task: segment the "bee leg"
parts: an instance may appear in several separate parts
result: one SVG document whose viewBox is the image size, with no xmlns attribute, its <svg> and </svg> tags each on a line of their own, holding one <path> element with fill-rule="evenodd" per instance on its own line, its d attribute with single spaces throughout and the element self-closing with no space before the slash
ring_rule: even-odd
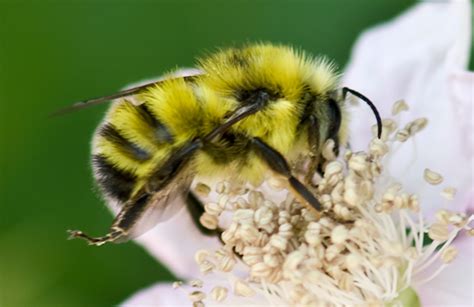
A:
<svg viewBox="0 0 474 307">
<path fill-rule="evenodd" d="M 91 245 L 99 246 L 109 242 L 119 243 L 140 235 L 154 226 L 159 218 L 153 210 L 158 208 L 157 213 L 163 212 L 161 209 L 168 204 L 168 196 L 172 201 L 176 195 L 170 196 L 175 190 L 182 194 L 184 188 L 188 189 L 192 178 L 182 172 L 193 155 L 202 145 L 201 140 L 197 139 L 173 153 L 169 159 L 164 164 L 159 166 L 153 174 L 148 180 L 147 184 L 132 198 L 127 201 L 115 218 L 109 231 L 105 236 L 99 237 L 92 237 L 80 231 L 70 231 L 70 238 L 80 238 L 86 240 Z"/>
<path fill-rule="evenodd" d="M 316 213 L 318 218 L 319 218 L 322 207 L 320 203 L 310 191 L 296 178 L 292 175 L 291 170 L 285 158 L 280 153 L 258 138 L 252 138 L 251 141 L 253 149 L 268 165 L 275 173 L 280 175 L 287 179 L 290 188 L 302 202 L 305 205 Z"/>
<path fill-rule="evenodd" d="M 311 185 L 314 174 L 317 170 L 319 162 L 319 155 L 320 157 L 319 150 L 320 145 L 319 138 L 319 125 L 314 115 L 310 115 L 308 118 L 308 141 L 310 156 L 310 161 L 307 172 L 304 179 L 307 185 Z"/>
<path fill-rule="evenodd" d="M 312 154 L 311 154 L 309 163 L 307 173 L 305 174 L 304 181 L 306 185 L 312 185 L 313 178 L 314 174 L 318 171 L 319 159 L 318 157 Z"/>
<path fill-rule="evenodd" d="M 100 246 L 106 243 L 111 242 L 117 243 L 127 241 L 129 233 L 137 221 L 139 221 L 149 202 L 151 195 L 147 193 L 143 193 L 136 198 L 127 202 L 123 207 L 115 218 L 109 231 L 106 235 L 99 237 L 92 237 L 80 231 L 68 231 L 70 235 L 69 239 L 80 238 L 86 240 L 91 245 Z"/>
<path fill-rule="evenodd" d="M 68 230 L 69 235 L 70 233 L 69 239 L 80 238 L 86 240 L 89 244 L 90 245 L 100 246 L 108 242 L 112 242 L 116 240 L 122 236 L 123 234 L 123 230 L 119 228 L 115 228 L 117 229 L 112 229 L 109 233 L 104 236 L 100 237 L 92 237 L 78 230 Z"/>
</svg>

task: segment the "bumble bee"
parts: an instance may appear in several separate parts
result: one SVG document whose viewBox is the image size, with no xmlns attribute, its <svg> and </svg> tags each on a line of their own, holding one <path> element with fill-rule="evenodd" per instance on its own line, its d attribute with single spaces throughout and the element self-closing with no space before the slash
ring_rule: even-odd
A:
<svg viewBox="0 0 474 307">
<path fill-rule="evenodd" d="M 290 166 L 298 154 L 307 154 L 311 161 L 309 169 L 313 171 L 324 162 L 321 152 L 324 143 L 329 139 L 334 139 L 336 155 L 339 145 L 347 143 L 347 113 L 344 107 L 344 99 L 348 91 L 368 103 L 376 116 L 380 137 L 381 121 L 375 106 L 364 96 L 349 88 L 338 88 L 338 76 L 332 63 L 324 58 L 313 58 L 290 47 L 270 44 L 253 44 L 245 47 L 224 49 L 198 60 L 199 73 L 191 76 L 170 78 L 130 89 L 108 96 L 77 103 L 59 113 L 111 100 L 115 100 L 94 135 L 92 149 L 92 164 L 95 180 L 108 201 L 118 204 L 120 209 L 108 233 L 101 237 L 91 237 L 80 231 L 71 231 L 71 236 L 82 238 L 95 246 L 110 242 L 121 242 L 144 233 L 157 223 L 168 218 L 176 211 L 171 204 L 176 197 L 186 198 L 194 176 L 237 178 L 250 182 L 259 182 L 268 170 L 285 179 L 289 188 L 302 203 L 319 215 L 322 206 L 305 184 L 295 177 Z"/>
</svg>

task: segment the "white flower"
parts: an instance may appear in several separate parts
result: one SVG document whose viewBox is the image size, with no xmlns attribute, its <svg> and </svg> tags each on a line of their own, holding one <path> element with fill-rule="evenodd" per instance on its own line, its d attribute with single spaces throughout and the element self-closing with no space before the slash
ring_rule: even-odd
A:
<svg viewBox="0 0 474 307">
<path fill-rule="evenodd" d="M 424 169 L 429 167 L 443 174 L 447 182 L 458 189 L 455 201 L 458 210 L 465 209 L 473 195 L 472 169 L 474 153 L 473 130 L 474 73 L 465 70 L 468 64 L 471 45 L 471 3 L 467 0 L 454 0 L 445 2 L 432 2 L 422 3 L 390 22 L 370 30 L 361 37 L 354 48 L 351 60 L 344 74 L 344 84 L 358 90 L 375 102 L 383 117 L 390 115 L 393 102 L 403 99 L 410 103 L 409 117 L 427 117 L 430 124 L 415 141 L 415 146 L 403 146 L 397 156 L 396 165 L 391 165 L 390 172 L 408 188 L 416 189 L 418 180 Z M 351 144 L 355 149 L 364 148 L 370 139 L 366 123 L 373 123 L 372 114 L 360 107 L 352 109 Z M 437 195 L 432 189 L 419 196 L 428 206 L 435 206 Z M 430 208 L 433 213 L 437 208 Z"/>
<path fill-rule="evenodd" d="M 375 102 L 384 117 L 389 115 L 394 101 L 404 99 L 410 104 L 410 110 L 397 116 L 401 122 L 402 116 L 425 117 L 429 120 L 428 126 L 415 137 L 410 139 L 392 154 L 388 170 L 391 177 L 402 183 L 406 192 L 419 195 L 423 210 L 427 207 L 433 215 L 440 206 L 440 192 L 449 185 L 457 188 L 457 192 L 452 201 L 447 205 L 449 209 L 459 211 L 474 210 L 474 198 L 472 172 L 474 151 L 472 137 L 472 109 L 474 82 L 474 74 L 466 71 L 471 35 L 471 9 L 469 1 L 452 1 L 448 3 L 421 3 L 395 20 L 367 32 L 359 39 L 344 78 L 344 84 L 365 94 Z M 188 280 L 200 276 L 199 268 L 193 260 L 195 252 L 200 249 L 217 250 L 220 246 L 218 240 L 199 235 L 186 211 L 181 211 L 177 216 L 155 228 L 137 240 L 180 278 Z M 418 294 L 424 306 L 473 306 L 473 243 L 464 237 L 454 242 L 459 252 L 455 260 L 434 279 L 424 284 L 414 282 L 409 284 Z M 171 285 L 162 284 L 146 289 L 127 300 L 123 305 L 130 306 L 156 306 L 189 305 L 188 291 L 174 290 Z M 366 124 L 374 121 L 366 108 L 355 107 L 353 111 L 351 145 L 354 150 L 366 149 L 370 134 Z M 428 167 L 443 175 L 444 180 L 440 185 L 434 186 L 423 184 L 423 172 Z M 203 292 L 210 295 L 213 286 L 222 284 L 223 280 L 205 279 Z M 341 227 L 333 233 L 335 242 L 344 242 L 346 233 Z M 229 293 L 225 304 L 249 303 L 245 298 L 236 298 Z M 446 236 L 444 229 L 434 227 L 432 236 Z M 263 295 L 253 298 L 256 304 L 267 302 L 269 298 Z M 274 243 L 277 247 L 285 241 L 277 238 Z M 445 260 L 455 253 L 447 250 Z M 265 273 L 265 268 L 261 266 L 255 272 Z M 399 275 L 389 272 L 381 278 Z M 419 261 L 416 265 L 420 268 L 427 262 Z M 243 284 L 242 292 L 250 291 Z M 201 298 L 199 292 L 191 298 Z M 384 294 L 390 295 L 389 288 Z M 407 224 L 409 219 L 402 218 Z"/>
</svg>

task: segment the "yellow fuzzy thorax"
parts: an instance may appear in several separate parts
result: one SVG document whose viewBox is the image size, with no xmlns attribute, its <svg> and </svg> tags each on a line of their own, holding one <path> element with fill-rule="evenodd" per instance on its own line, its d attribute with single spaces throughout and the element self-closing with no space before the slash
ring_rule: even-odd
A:
<svg viewBox="0 0 474 307">
<path fill-rule="evenodd" d="M 296 130 L 305 108 L 300 102 L 305 91 L 324 100 L 330 90 L 335 90 L 337 83 L 337 76 L 331 63 L 322 58 L 314 59 L 289 47 L 267 44 L 256 44 L 240 49 L 225 49 L 205 58 L 199 60 L 199 67 L 203 73 L 190 82 L 182 78 L 169 79 L 149 88 L 134 99 L 145 104 L 156 119 L 164 125 L 173 137 L 172 142 L 157 142 L 152 136 L 154 132 L 147 124 L 142 121 L 134 105 L 125 98 L 114 103 L 106 115 L 105 122 L 114 126 L 121 135 L 145 151 L 151 153 L 151 158 L 145 161 L 138 161 L 126 155 L 115 143 L 96 133 L 93 145 L 95 154 L 103 155 L 113 165 L 144 179 L 178 148 L 196 138 L 201 138 L 221 124 L 228 115 L 240 105 L 239 95 L 248 91 L 264 88 L 275 93 L 275 99 L 265 109 L 254 114 L 232 126 L 228 132 L 251 137 L 258 137 L 284 155 L 293 155 L 295 151 L 306 150 L 300 146 L 296 146 L 306 134 Z M 267 168 L 252 152 L 242 156 L 245 161 L 237 159 L 225 164 L 217 164 L 212 157 L 204 151 L 199 151 L 193 161 L 193 168 L 198 175 L 223 177 L 230 174 L 254 182 L 260 181 Z M 345 122 L 343 120 L 340 135 L 341 142 L 345 140 Z"/>
<path fill-rule="evenodd" d="M 234 90 L 264 84 L 270 87 L 279 88 L 286 99 L 293 100 L 298 98 L 304 85 L 309 86 L 314 93 L 324 95 L 335 87 L 337 80 L 337 74 L 335 74 L 335 67 L 326 58 L 310 58 L 305 53 L 286 46 L 267 44 L 256 44 L 240 49 L 225 49 L 199 61 L 200 67 L 206 74 L 206 84 L 214 90 L 225 96 L 232 95 Z"/>
</svg>

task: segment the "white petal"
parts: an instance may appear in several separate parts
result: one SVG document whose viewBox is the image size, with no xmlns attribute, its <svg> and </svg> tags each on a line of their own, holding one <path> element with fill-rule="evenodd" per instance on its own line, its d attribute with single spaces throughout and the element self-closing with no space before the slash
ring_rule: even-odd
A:
<svg viewBox="0 0 474 307">
<path fill-rule="evenodd" d="M 454 245 L 459 249 L 459 253 L 456 259 L 439 275 L 433 280 L 421 286 L 417 290 L 423 307 L 424 306 L 474 306 L 474 241 L 472 237 L 465 236 L 458 239 L 460 240 Z"/>
<path fill-rule="evenodd" d="M 195 225 L 187 209 L 183 209 L 175 216 L 169 220 L 159 224 L 153 229 L 134 240 L 144 247 L 149 253 L 155 257 L 176 275 L 181 278 L 192 278 L 199 275 L 199 268 L 194 259 L 195 252 L 201 249 L 215 250 L 221 245 L 217 237 L 207 236 L 201 234 Z"/>
<path fill-rule="evenodd" d="M 153 256 L 171 271 L 179 278 L 184 279 L 193 278 L 200 275 L 199 266 L 195 263 L 194 256 L 199 249 L 215 250 L 222 245 L 217 237 L 204 235 L 199 231 L 186 207 L 184 207 L 168 220 L 158 223 L 155 227 L 133 240 L 143 247 Z M 117 215 L 120 209 L 118 205 L 110 201 L 108 205 L 112 212 Z M 182 201 L 180 197 L 173 201 Z"/>
<path fill-rule="evenodd" d="M 247 298 L 234 295 L 231 287 L 226 279 L 216 277 L 215 275 L 208 275 L 204 280 L 204 288 L 194 288 L 184 285 L 177 289 L 174 289 L 171 284 L 156 284 L 148 288 L 142 290 L 132 296 L 120 305 L 126 307 L 135 307 L 170 306 L 191 306 L 191 302 L 188 297 L 188 294 L 193 291 L 203 291 L 206 295 L 206 299 L 203 300 L 205 306 L 264 306 L 269 304 L 262 296 L 257 295 Z M 224 286 L 229 290 L 226 299 L 222 302 L 218 303 L 210 297 L 210 293 L 214 286 Z"/>
<path fill-rule="evenodd" d="M 454 186 L 459 190 L 454 201 L 457 210 L 463 210 L 466 205 L 466 199 L 473 185 L 472 172 L 473 163 L 472 134 L 472 111 L 474 78 L 472 73 L 465 72 L 468 61 L 471 35 L 471 4 L 469 0 L 421 3 L 392 21 L 370 30 L 362 35 L 355 47 L 343 81 L 345 85 L 363 93 L 375 102 L 383 117 L 389 117 L 393 102 L 404 98 L 410 106 L 410 110 L 402 116 L 405 121 L 420 117 L 428 117 L 429 125 L 412 140 L 403 145 L 393 158 L 389 168 L 390 173 L 404 184 L 405 188 L 412 192 L 421 192 L 421 186 L 425 187 L 421 194 L 422 206 L 432 212 L 442 204 L 438 194 L 445 186 Z M 370 137 L 370 126 L 375 122 L 368 107 L 361 105 L 352 109 L 351 146 L 356 150 L 364 149 Z M 439 186 L 426 186 L 423 182 L 423 171 L 426 167 L 441 173 L 446 180 Z"/>
<path fill-rule="evenodd" d="M 191 306 L 190 302 L 185 293 L 179 289 L 175 289 L 169 284 L 157 284 L 142 290 L 131 297 L 121 304 L 121 306 L 128 307 L 163 306 Z"/>
</svg>

